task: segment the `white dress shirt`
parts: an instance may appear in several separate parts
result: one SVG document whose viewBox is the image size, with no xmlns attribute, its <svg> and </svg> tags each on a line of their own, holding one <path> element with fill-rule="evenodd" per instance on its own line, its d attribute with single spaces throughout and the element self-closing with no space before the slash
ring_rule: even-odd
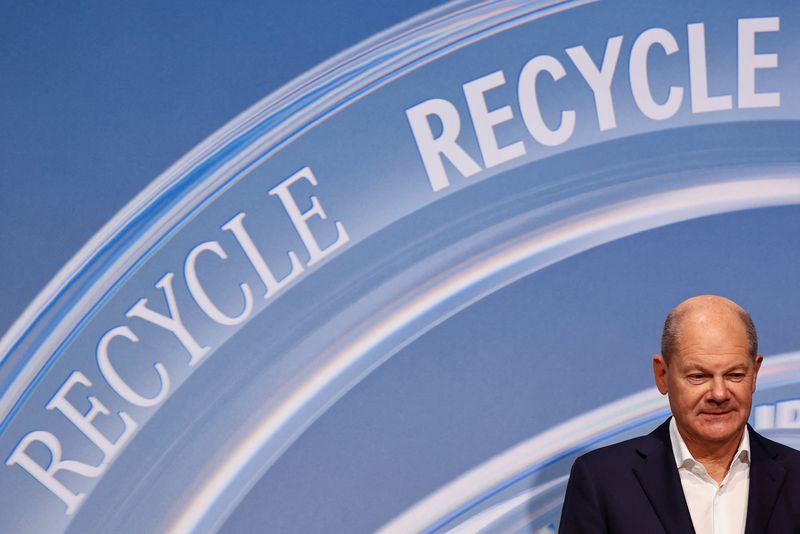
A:
<svg viewBox="0 0 800 534">
<path fill-rule="evenodd" d="M 748 500 L 750 465 L 750 451 L 749 434 L 746 428 L 729 470 L 721 484 L 717 483 L 708 473 L 705 467 L 692 456 L 678 430 L 673 416 L 670 425 L 670 439 L 684 494 L 696 534 L 744 534 Z"/>
</svg>

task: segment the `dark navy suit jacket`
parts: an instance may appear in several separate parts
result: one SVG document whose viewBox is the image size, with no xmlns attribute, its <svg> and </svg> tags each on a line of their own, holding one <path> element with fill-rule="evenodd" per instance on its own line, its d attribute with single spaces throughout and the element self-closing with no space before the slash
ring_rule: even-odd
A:
<svg viewBox="0 0 800 534">
<path fill-rule="evenodd" d="M 695 532 L 684 496 L 669 437 L 669 419 L 650 434 L 596 450 L 579 457 L 574 463 L 567 488 L 559 530 L 559 534 L 649 534 L 654 533 L 683 534 Z M 760 436 L 749 425 L 751 455 L 750 481 L 745 533 L 750 534 L 800 534 L 800 452 Z"/>
</svg>

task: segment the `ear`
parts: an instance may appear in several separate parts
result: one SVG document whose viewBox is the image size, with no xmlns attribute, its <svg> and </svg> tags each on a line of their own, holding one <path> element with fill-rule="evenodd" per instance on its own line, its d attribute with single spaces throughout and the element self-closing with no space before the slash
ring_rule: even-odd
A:
<svg viewBox="0 0 800 534">
<path fill-rule="evenodd" d="M 663 395 L 668 393 L 667 380 L 667 363 L 662 355 L 658 354 L 653 357 L 653 369 L 655 382 L 659 392 Z"/>
<path fill-rule="evenodd" d="M 754 361 L 754 373 L 752 387 L 752 391 L 755 392 L 756 388 L 756 381 L 759 370 L 761 365 L 763 361 L 763 355 L 758 353 Z"/>
</svg>

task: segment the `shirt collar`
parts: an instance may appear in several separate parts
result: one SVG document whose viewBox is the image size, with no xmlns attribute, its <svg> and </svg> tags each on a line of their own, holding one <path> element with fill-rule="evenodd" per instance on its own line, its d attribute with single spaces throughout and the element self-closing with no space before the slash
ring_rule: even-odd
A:
<svg viewBox="0 0 800 534">
<path fill-rule="evenodd" d="M 669 424 L 670 440 L 675 461 L 678 468 L 683 467 L 688 460 L 690 465 L 697 462 L 690 452 L 678 430 L 676 422 L 674 417 L 672 417 Z M 750 452 L 750 446 L 749 433 L 746 428 L 745 430 L 734 458 L 734 462 L 738 459 L 740 462 L 749 464 Z"/>
</svg>

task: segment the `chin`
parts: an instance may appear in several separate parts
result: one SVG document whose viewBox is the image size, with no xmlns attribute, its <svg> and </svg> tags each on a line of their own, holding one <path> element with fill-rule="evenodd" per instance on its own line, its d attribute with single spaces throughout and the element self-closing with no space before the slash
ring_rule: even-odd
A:
<svg viewBox="0 0 800 534">
<path fill-rule="evenodd" d="M 698 426 L 698 434 L 711 441 L 725 441 L 737 437 L 747 422 L 736 419 L 734 420 L 703 422 Z"/>
<path fill-rule="evenodd" d="M 727 429 L 723 430 L 719 429 L 702 429 L 699 434 L 705 439 L 710 442 L 725 442 L 738 436 L 739 428 L 734 429 Z"/>
</svg>

